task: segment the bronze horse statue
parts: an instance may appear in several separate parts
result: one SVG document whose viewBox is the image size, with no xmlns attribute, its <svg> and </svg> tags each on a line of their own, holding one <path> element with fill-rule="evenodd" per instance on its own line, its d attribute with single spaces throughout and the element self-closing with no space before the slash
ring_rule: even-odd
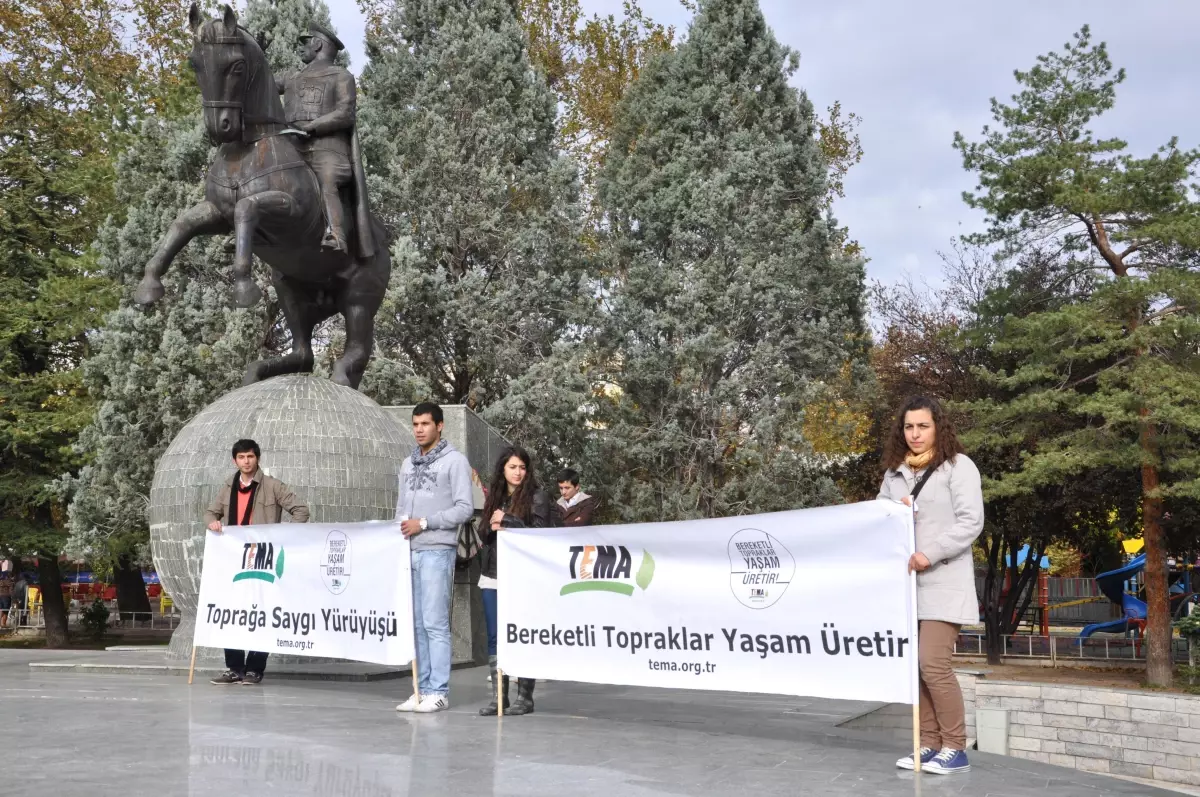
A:
<svg viewBox="0 0 1200 797">
<path fill-rule="evenodd" d="M 391 268 L 385 229 L 377 217 L 364 211 L 347 213 L 348 237 L 357 243 L 348 250 L 321 247 L 326 233 L 326 211 L 318 178 L 291 139 L 307 133 L 287 127 L 276 81 L 259 42 L 237 23 L 236 13 L 226 5 L 221 19 L 204 19 L 195 3 L 188 14 L 195 41 L 190 58 L 203 98 L 205 128 L 219 149 L 206 177 L 205 199 L 177 216 L 147 265 L 134 300 L 147 306 L 165 295 L 161 280 L 176 255 L 197 235 L 235 233 L 233 303 L 246 308 L 260 301 L 263 295 L 251 277 L 252 255 L 256 255 L 272 268 L 272 281 L 292 336 L 292 351 L 286 355 L 252 362 L 245 372 L 244 385 L 286 373 L 311 372 L 314 362 L 312 335 L 316 325 L 340 312 L 345 318 L 346 340 L 343 356 L 336 363 L 332 379 L 356 389 L 373 349 L 373 322 L 387 288 Z M 365 193 L 360 193 L 359 208 L 365 208 Z"/>
</svg>

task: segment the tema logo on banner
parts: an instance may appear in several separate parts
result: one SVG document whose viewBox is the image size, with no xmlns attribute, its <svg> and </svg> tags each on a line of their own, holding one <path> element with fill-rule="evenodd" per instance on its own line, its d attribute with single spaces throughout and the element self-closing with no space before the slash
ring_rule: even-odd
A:
<svg viewBox="0 0 1200 797">
<path fill-rule="evenodd" d="M 606 591 L 632 596 L 634 589 L 633 584 L 628 583 L 631 578 L 643 591 L 647 589 L 654 575 L 655 561 L 646 549 L 642 551 L 642 558 L 636 576 L 632 576 L 632 557 L 626 546 L 606 546 L 578 545 L 569 547 L 570 557 L 568 568 L 571 581 L 561 588 L 560 595 L 591 591 Z"/>
<path fill-rule="evenodd" d="M 351 573 L 351 542 L 349 536 L 342 530 L 333 530 L 328 533 L 322 556 L 320 567 L 323 581 L 332 594 L 340 594 L 347 588 Z"/>
<path fill-rule="evenodd" d="M 795 561 L 789 550 L 776 538 L 761 529 L 742 529 L 731 537 L 728 544 L 728 552 L 731 568 L 730 585 L 736 599 L 747 608 L 758 609 L 770 607 L 782 597 L 795 574 Z"/>
<path fill-rule="evenodd" d="M 281 546 L 277 555 L 271 542 L 260 542 L 258 543 L 245 543 L 244 546 L 240 572 L 234 575 L 232 581 L 236 582 L 249 579 L 265 581 L 271 583 L 282 577 L 284 571 L 285 557 L 284 550 Z"/>
</svg>

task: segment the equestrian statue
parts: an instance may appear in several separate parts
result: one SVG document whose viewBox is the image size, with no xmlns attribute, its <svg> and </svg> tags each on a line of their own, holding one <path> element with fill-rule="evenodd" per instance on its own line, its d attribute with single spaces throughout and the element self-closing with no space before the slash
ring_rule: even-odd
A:
<svg viewBox="0 0 1200 797">
<path fill-rule="evenodd" d="M 356 91 L 353 75 L 333 61 L 343 45 L 333 33 L 315 23 L 299 40 L 303 70 L 281 81 L 271 74 L 262 43 L 239 25 L 234 10 L 224 5 L 221 19 L 205 19 L 195 3 L 188 12 L 194 43 L 189 59 L 201 89 L 206 132 L 218 149 L 206 178 L 204 200 L 177 216 L 147 265 L 134 299 L 147 306 L 164 297 L 161 279 L 174 258 L 191 239 L 202 234 L 234 234 L 233 304 L 250 308 L 263 297 L 250 272 L 255 254 L 272 268 L 272 281 L 292 336 L 292 351 L 284 356 L 256 361 L 247 367 L 244 385 L 278 375 L 313 370 L 312 332 L 319 323 L 340 312 L 345 319 L 346 345 L 332 375 L 335 382 L 357 388 L 372 352 L 374 319 L 386 291 L 391 268 L 385 228 L 370 211 L 355 125 Z"/>
</svg>

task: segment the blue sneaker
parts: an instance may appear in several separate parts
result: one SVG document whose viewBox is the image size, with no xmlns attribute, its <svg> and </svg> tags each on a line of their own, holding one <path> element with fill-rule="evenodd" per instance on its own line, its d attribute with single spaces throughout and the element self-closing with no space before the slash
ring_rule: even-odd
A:
<svg viewBox="0 0 1200 797">
<path fill-rule="evenodd" d="M 970 765 L 965 751 L 948 748 L 944 748 L 935 755 L 931 761 L 923 765 L 922 770 L 935 774 L 943 775 L 965 773 L 970 771 Z"/>
<path fill-rule="evenodd" d="M 938 751 L 927 747 L 921 747 L 919 752 L 920 754 L 920 762 L 923 768 L 937 755 Z M 906 770 L 914 770 L 914 763 L 913 756 L 909 755 L 897 760 L 896 765 L 898 768 Z"/>
</svg>

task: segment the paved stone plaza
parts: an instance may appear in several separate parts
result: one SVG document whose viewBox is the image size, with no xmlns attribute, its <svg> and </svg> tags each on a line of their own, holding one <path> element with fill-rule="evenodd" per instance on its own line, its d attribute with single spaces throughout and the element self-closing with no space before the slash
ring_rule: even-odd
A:
<svg viewBox="0 0 1200 797">
<path fill-rule="evenodd" d="M 973 797 L 1101 797 L 1105 795 L 1169 796 L 1175 793 L 1140 784 L 1017 760 L 973 753 L 971 774 L 951 777 L 917 776 L 894 769 L 897 745 L 866 733 L 840 730 L 837 724 L 874 706 L 864 703 L 721 693 L 686 692 L 560 683 L 538 685 L 537 714 L 498 721 L 474 715 L 486 697 L 485 669 L 458 670 L 453 676 L 451 711 L 429 716 L 400 715 L 393 708 L 411 687 L 408 679 L 368 683 L 268 680 L 260 687 L 218 687 L 169 675 L 107 675 L 31 670 L 29 662 L 95 660 L 97 653 L 0 650 L 0 698 L 6 738 L 0 795 L 74 793 L 109 797 L 233 797 L 237 795 L 305 795 L 363 797 L 512 795 L 518 797 L 705 795 L 823 795 L 969 795 Z"/>
</svg>

